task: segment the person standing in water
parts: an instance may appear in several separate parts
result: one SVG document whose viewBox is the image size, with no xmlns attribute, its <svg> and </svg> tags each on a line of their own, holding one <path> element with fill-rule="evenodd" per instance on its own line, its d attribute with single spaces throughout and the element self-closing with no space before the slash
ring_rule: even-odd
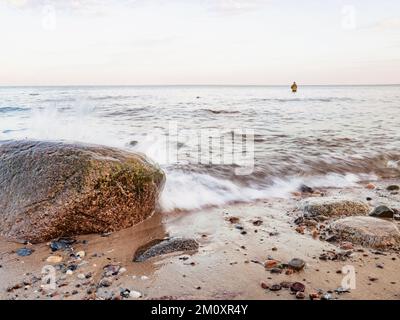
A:
<svg viewBox="0 0 400 320">
<path fill-rule="evenodd" d="M 293 93 L 296 93 L 297 91 L 297 86 L 296 82 L 294 82 L 291 87 Z"/>
</svg>

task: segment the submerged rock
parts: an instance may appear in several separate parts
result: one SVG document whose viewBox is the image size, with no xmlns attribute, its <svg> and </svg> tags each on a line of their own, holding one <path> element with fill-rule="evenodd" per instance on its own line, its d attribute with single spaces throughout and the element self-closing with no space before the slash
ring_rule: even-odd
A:
<svg viewBox="0 0 400 320">
<path fill-rule="evenodd" d="M 161 239 L 151 241 L 151 242 L 141 247 L 137 250 L 133 259 L 134 262 L 142 262 L 154 257 L 174 252 L 183 251 L 194 251 L 198 249 L 200 245 L 196 241 L 192 239 L 178 238 L 170 238 L 172 239 L 160 240 Z"/>
<path fill-rule="evenodd" d="M 156 201 L 165 179 L 164 172 L 142 155 L 131 153 L 108 147 L 57 142 L 42 142 L 25 140 L 0 144 L 0 222 L 0 234 L 10 240 L 27 240 L 34 243 L 46 241 L 63 236 L 114 231 L 129 227 L 144 220 L 155 211 Z"/>
<path fill-rule="evenodd" d="M 25 248 L 21 248 L 16 251 L 16 252 L 18 256 L 30 256 L 33 252 L 34 250 L 33 249 Z"/>
<path fill-rule="evenodd" d="M 370 216 L 380 218 L 393 218 L 395 211 L 390 208 L 386 206 L 382 205 L 377 207 L 370 213 Z"/>
<path fill-rule="evenodd" d="M 396 225 L 388 221 L 372 217 L 366 217 L 359 216 L 355 217 L 349 217 L 335 221 L 331 226 L 332 230 L 337 233 L 340 238 L 346 241 L 349 241 L 355 244 L 359 244 L 368 247 L 378 249 L 386 249 L 400 244 L 400 232 Z"/>
<path fill-rule="evenodd" d="M 370 209 L 368 205 L 364 202 L 348 198 L 340 197 L 319 197 L 317 198 L 313 197 L 302 200 L 300 204 L 300 209 L 305 213 L 312 216 L 339 216 L 344 215 L 348 216 L 355 215 L 365 215 L 369 213 Z"/>
</svg>

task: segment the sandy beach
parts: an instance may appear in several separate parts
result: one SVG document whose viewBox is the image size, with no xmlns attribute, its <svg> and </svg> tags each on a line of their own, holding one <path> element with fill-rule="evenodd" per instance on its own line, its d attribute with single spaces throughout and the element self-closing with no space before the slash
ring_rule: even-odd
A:
<svg viewBox="0 0 400 320">
<path fill-rule="evenodd" d="M 0 299 L 233 299 L 296 299 L 295 293 L 288 288 L 294 281 L 305 285 L 304 299 L 320 298 L 343 299 L 400 299 L 400 279 L 398 273 L 400 255 L 398 250 L 381 251 L 354 245 L 341 250 L 340 243 L 331 243 L 319 239 L 319 234 L 333 219 L 319 223 L 314 227 L 306 227 L 302 235 L 294 222 L 301 213 L 298 208 L 299 201 L 309 195 L 298 193 L 287 199 L 273 198 L 249 204 L 234 204 L 198 211 L 163 214 L 157 213 L 137 226 L 107 235 L 88 235 L 76 237 L 76 242 L 69 248 L 52 252 L 48 244 L 26 245 L 0 241 Z M 154 239 L 163 239 L 169 237 L 194 238 L 201 245 L 196 252 L 179 252 L 158 256 L 143 262 L 132 262 L 136 249 Z M 312 197 L 338 195 L 363 200 L 368 198 L 371 208 L 382 203 L 396 207 L 400 207 L 400 195 L 385 190 L 385 186 L 395 181 L 380 181 L 374 190 L 367 189 L 365 183 L 356 188 L 318 190 Z M 273 266 L 273 259 L 284 264 L 294 258 L 300 258 L 306 262 L 304 269 L 297 271 L 283 269 L 281 273 L 264 266 L 267 260 Z M 67 269 L 56 271 L 56 289 L 44 290 L 42 278 L 48 273 L 41 273 L 44 265 L 64 265 Z M 356 278 L 356 288 L 346 292 L 334 291 L 340 288 L 344 275 L 341 268 L 349 265 L 354 267 Z M 32 255 L 21 257 L 15 251 L 21 247 L 33 249 Z M 53 264 L 45 261 L 51 255 L 63 257 L 61 262 Z M 337 260 L 323 260 L 323 254 L 333 257 L 336 253 Z M 80 257 L 75 256 L 80 251 Z"/>
</svg>

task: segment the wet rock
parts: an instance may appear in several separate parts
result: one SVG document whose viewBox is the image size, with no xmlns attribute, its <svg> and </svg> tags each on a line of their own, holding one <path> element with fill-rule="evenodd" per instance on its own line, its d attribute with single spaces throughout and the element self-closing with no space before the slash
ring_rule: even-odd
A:
<svg viewBox="0 0 400 320">
<path fill-rule="evenodd" d="M 302 184 L 299 189 L 300 192 L 305 193 L 314 193 L 314 192 L 313 188 L 310 187 L 304 184 Z"/>
<path fill-rule="evenodd" d="M 0 189 L 6 188 L 7 192 L 0 192 L 0 235 L 9 240 L 27 240 L 33 243 L 42 242 L 66 235 L 70 236 L 74 235 L 114 231 L 129 227 L 142 221 L 154 212 L 158 196 L 166 178 L 161 169 L 149 160 L 145 156 L 107 147 L 79 144 L 69 144 L 61 142 L 44 142 L 23 140 L 4 143 L 0 145 Z"/>
<path fill-rule="evenodd" d="M 71 238 L 60 238 L 60 239 L 53 241 L 51 241 L 50 246 L 51 250 L 54 252 L 60 250 L 64 250 L 70 248 L 72 244 L 76 242 L 76 240 Z"/>
<path fill-rule="evenodd" d="M 305 285 L 299 282 L 295 282 L 291 285 L 290 290 L 293 292 L 304 292 L 305 290 Z"/>
<path fill-rule="evenodd" d="M 328 217 L 347 215 L 345 216 L 360 215 L 365 215 L 369 213 L 370 209 L 368 205 L 364 202 L 348 198 L 342 197 L 324 197 L 320 198 L 307 198 L 300 202 L 300 209 L 306 214 L 313 216 L 330 216 Z"/>
<path fill-rule="evenodd" d="M 27 248 L 21 248 L 16 251 L 16 252 L 18 256 L 30 256 L 34 251 L 33 249 Z"/>
<path fill-rule="evenodd" d="M 263 221 L 259 219 L 256 220 L 252 222 L 254 226 L 261 226 L 263 223 Z"/>
<path fill-rule="evenodd" d="M 269 285 L 267 283 L 263 282 L 262 281 L 260 285 L 261 287 L 261 288 L 265 290 L 269 289 Z"/>
<path fill-rule="evenodd" d="M 304 260 L 298 258 L 294 258 L 288 262 L 288 266 L 292 269 L 296 271 L 300 271 L 305 268 L 305 264 Z"/>
<path fill-rule="evenodd" d="M 400 243 L 400 231 L 396 225 L 388 221 L 372 217 L 348 217 L 346 218 L 337 220 L 331 224 L 331 229 L 343 240 L 351 242 L 354 244 L 359 244 L 366 247 L 377 249 L 384 249 L 392 247 Z"/>
<path fill-rule="evenodd" d="M 134 262 L 142 262 L 154 257 L 170 253 L 177 252 L 195 251 L 199 248 L 199 244 L 193 239 L 179 238 L 171 238 L 164 240 L 156 240 L 152 241 L 144 246 L 140 247 L 136 252 L 133 259 Z"/>
<path fill-rule="evenodd" d="M 101 287 L 110 287 L 112 284 L 112 280 L 108 278 L 104 278 L 100 280 L 99 285 Z"/>
<path fill-rule="evenodd" d="M 387 188 L 388 191 L 398 191 L 400 190 L 400 186 L 398 185 L 389 185 Z"/>
<path fill-rule="evenodd" d="M 390 208 L 384 205 L 382 205 L 375 208 L 374 209 L 370 214 L 370 216 L 380 218 L 393 218 L 394 214 L 394 211 Z"/>
<path fill-rule="evenodd" d="M 337 294 L 350 293 L 350 289 L 348 288 L 340 287 L 336 289 L 335 290 L 335 291 Z"/>
<path fill-rule="evenodd" d="M 270 291 L 280 291 L 282 288 L 280 284 L 274 284 L 269 287 Z"/>
<path fill-rule="evenodd" d="M 119 265 L 107 265 L 103 268 L 104 272 L 104 276 L 106 277 L 109 277 L 118 275 L 121 268 Z"/>
<path fill-rule="evenodd" d="M 226 218 L 226 220 L 233 224 L 235 224 L 239 223 L 240 219 L 237 217 L 230 217 Z"/>
<path fill-rule="evenodd" d="M 128 289 L 121 289 L 120 293 L 121 297 L 125 298 L 129 298 L 130 296 L 131 291 Z"/>
<path fill-rule="evenodd" d="M 304 299 L 305 297 L 305 296 L 304 292 L 298 291 L 296 294 L 296 299 Z"/>
</svg>

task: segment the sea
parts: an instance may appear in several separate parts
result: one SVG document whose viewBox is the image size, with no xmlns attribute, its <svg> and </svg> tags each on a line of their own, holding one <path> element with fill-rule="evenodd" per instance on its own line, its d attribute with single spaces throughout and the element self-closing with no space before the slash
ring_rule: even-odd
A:
<svg viewBox="0 0 400 320">
<path fill-rule="evenodd" d="M 277 197 L 287 197 L 304 184 L 312 188 L 355 187 L 366 181 L 400 177 L 400 86 L 299 86 L 298 93 L 292 93 L 289 86 L 63 86 L 41 87 L 0 87 L 0 141 L 27 139 L 90 143 L 120 148 L 130 151 L 144 153 L 166 171 L 167 181 L 160 199 L 162 211 L 194 210 L 236 202 L 248 202 Z"/>
</svg>

